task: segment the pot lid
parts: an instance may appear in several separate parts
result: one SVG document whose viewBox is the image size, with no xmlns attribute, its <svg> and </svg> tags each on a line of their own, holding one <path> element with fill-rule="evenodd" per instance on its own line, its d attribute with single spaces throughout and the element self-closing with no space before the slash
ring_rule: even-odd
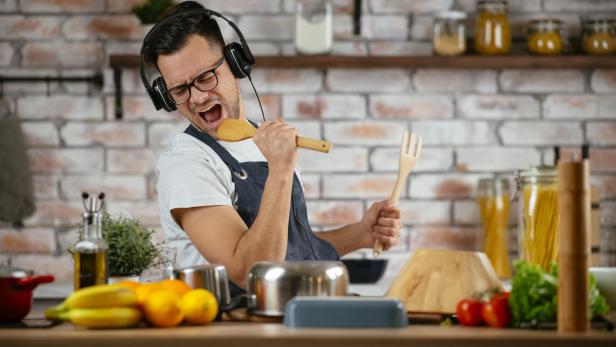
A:
<svg viewBox="0 0 616 347">
<path fill-rule="evenodd" d="M 25 278 L 29 276 L 32 272 L 23 269 L 5 265 L 0 265 L 0 278 Z"/>
</svg>

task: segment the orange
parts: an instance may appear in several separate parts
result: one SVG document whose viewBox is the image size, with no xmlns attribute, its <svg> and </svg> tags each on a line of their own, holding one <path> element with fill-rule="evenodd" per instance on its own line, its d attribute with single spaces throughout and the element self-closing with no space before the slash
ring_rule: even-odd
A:
<svg viewBox="0 0 616 347">
<path fill-rule="evenodd" d="M 183 316 L 180 307 L 180 297 L 176 294 L 170 291 L 164 290 L 159 290 L 147 296 L 143 306 L 143 312 L 147 321 L 152 325 L 159 327 L 173 327 L 178 325 L 183 321 Z"/>
<path fill-rule="evenodd" d="M 218 303 L 216 297 L 210 292 L 204 289 L 195 289 L 184 295 L 180 302 L 180 309 L 185 319 L 189 324 L 200 325 L 208 324 L 214 320 L 218 312 Z"/>
<path fill-rule="evenodd" d="M 140 283 L 135 281 L 127 280 L 126 280 L 116 283 L 115 284 L 115 285 L 128 288 L 135 289 L 140 286 Z"/>
<path fill-rule="evenodd" d="M 187 293 L 193 289 L 188 285 L 188 284 L 181 280 L 175 279 L 166 279 L 159 282 L 164 288 L 169 290 L 177 294 L 178 294 L 178 296 L 182 297 Z"/>
<path fill-rule="evenodd" d="M 134 289 L 136 294 L 137 294 L 139 305 L 143 305 L 148 296 L 158 291 L 165 290 L 167 290 L 159 283 L 141 283 L 139 286 Z"/>
</svg>

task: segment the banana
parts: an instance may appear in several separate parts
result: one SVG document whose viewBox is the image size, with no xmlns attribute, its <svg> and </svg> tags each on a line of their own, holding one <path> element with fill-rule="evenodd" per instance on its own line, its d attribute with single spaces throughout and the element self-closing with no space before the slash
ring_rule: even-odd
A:
<svg viewBox="0 0 616 347">
<path fill-rule="evenodd" d="M 60 313 L 60 318 L 64 320 L 68 320 L 75 325 L 82 326 L 88 328 L 125 328 L 135 326 L 141 322 L 142 316 L 141 312 L 139 309 L 127 307 L 112 307 L 110 308 L 80 308 L 64 311 Z"/>
<path fill-rule="evenodd" d="M 138 307 L 138 299 L 137 295 L 132 289 L 113 285 L 100 285 L 85 288 L 77 291 L 70 295 L 61 306 L 65 307 L 71 310 L 79 308 L 98 308 L 121 307 Z"/>
</svg>

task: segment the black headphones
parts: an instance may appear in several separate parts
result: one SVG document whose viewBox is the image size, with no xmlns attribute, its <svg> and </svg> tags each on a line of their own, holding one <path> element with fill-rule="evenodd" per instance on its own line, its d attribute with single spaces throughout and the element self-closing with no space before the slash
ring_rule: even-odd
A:
<svg viewBox="0 0 616 347">
<path fill-rule="evenodd" d="M 189 1 L 179 4 L 177 9 L 172 14 L 155 25 L 147 34 L 144 38 L 140 54 L 140 67 L 139 71 L 142 82 L 157 111 L 163 109 L 169 112 L 175 111 L 177 108 L 175 104 L 167 95 L 167 87 L 162 76 L 157 77 L 150 86 L 145 70 L 145 62 L 144 55 L 150 37 L 172 19 L 191 14 L 200 14 L 210 17 L 214 16 L 222 19 L 230 25 L 239 38 L 241 43 L 236 42 L 232 42 L 226 45 L 223 50 L 224 56 L 234 76 L 239 79 L 246 77 L 250 79 L 251 67 L 255 64 L 255 60 L 242 33 L 234 23 L 219 13 L 205 8 L 194 8 L 195 2 Z"/>
</svg>

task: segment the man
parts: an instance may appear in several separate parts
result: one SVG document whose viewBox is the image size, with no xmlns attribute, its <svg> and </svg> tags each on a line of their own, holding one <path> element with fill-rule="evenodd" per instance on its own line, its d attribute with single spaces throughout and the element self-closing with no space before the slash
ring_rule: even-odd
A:
<svg viewBox="0 0 616 347">
<path fill-rule="evenodd" d="M 354 250 L 371 247 L 378 238 L 383 244 L 385 250 L 397 244 L 400 232 L 399 208 L 387 205 L 385 201 L 374 203 L 359 222 L 335 230 L 313 234 L 308 223 L 303 191 L 296 170 L 298 152 L 295 140 L 297 132 L 281 119 L 265 122 L 257 129 L 253 139 L 236 142 L 216 141 L 216 131 L 222 120 L 228 118 L 247 120 L 239 89 L 239 84 L 223 55 L 224 42 L 216 21 L 207 15 L 185 9 L 203 9 L 198 3 L 184 2 L 181 9 L 173 9 L 169 15 L 177 16 L 166 21 L 148 40 L 143 60 L 157 67 L 168 90 L 167 94 L 180 112 L 192 125 L 184 132 L 177 135 L 160 157 L 157 164 L 157 186 L 162 227 L 168 243 L 179 249 L 177 266 L 181 267 L 205 263 L 220 263 L 225 265 L 232 284 L 232 294 L 239 294 L 245 286 L 249 269 L 257 261 L 308 260 L 334 260 Z"/>
</svg>

